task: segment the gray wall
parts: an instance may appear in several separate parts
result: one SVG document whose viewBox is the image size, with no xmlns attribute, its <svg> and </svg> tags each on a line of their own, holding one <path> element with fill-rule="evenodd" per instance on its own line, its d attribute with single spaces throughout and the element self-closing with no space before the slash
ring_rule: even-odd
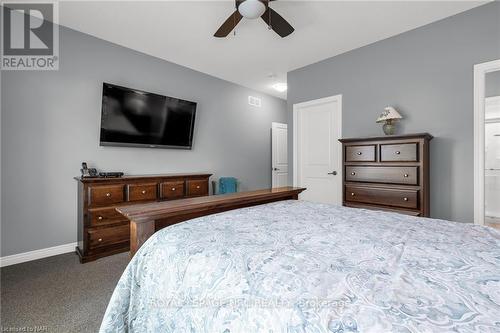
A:
<svg viewBox="0 0 500 333">
<path fill-rule="evenodd" d="M 370 45 L 288 73 L 288 120 L 290 129 L 293 121 L 292 112 L 293 104 L 337 94 L 343 94 L 343 136 L 348 137 L 382 135 L 381 126 L 375 123 L 376 118 L 386 105 L 391 105 L 399 109 L 405 118 L 401 124 L 401 133 L 428 132 L 436 137 L 431 143 L 431 213 L 433 217 L 469 222 L 473 222 L 473 65 L 500 58 L 500 3 L 492 3 Z M 292 157 L 289 153 L 291 167 Z"/>
<path fill-rule="evenodd" d="M 1 79 L 1 102 L 2 112 L 1 135 L 2 216 L 1 255 L 3 256 L 70 243 L 76 241 L 76 181 L 71 178 L 77 176 L 82 160 L 103 170 L 123 171 L 132 174 L 209 171 L 215 173 L 215 177 L 224 175 L 237 177 L 241 182 L 243 190 L 270 186 L 271 147 L 270 140 L 271 121 L 286 122 L 286 102 L 216 78 L 61 27 L 60 70 L 52 72 L 3 72 Z M 99 134 L 102 85 L 103 81 L 198 102 L 194 147 L 192 151 L 130 148 L 99 147 Z M 250 107 L 247 101 L 249 95 L 262 97 L 262 108 Z"/>
</svg>

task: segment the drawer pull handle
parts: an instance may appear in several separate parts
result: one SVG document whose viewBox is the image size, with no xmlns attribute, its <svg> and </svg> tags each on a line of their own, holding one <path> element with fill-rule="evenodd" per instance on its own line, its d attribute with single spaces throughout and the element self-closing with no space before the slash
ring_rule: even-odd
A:
<svg viewBox="0 0 500 333">
<path fill-rule="evenodd" d="M 146 194 L 146 190 L 142 190 L 142 194 Z"/>
<path fill-rule="evenodd" d="M 362 152 L 357 152 L 357 155 L 362 155 Z"/>
<path fill-rule="evenodd" d="M 351 172 L 351 176 L 352 174 L 353 176 L 357 174 L 355 172 Z"/>
<path fill-rule="evenodd" d="M 404 201 L 408 201 L 409 199 L 406 197 L 403 198 Z"/>
<path fill-rule="evenodd" d="M 402 153 L 400 151 L 396 151 L 395 153 L 396 155 L 400 155 Z"/>
<path fill-rule="evenodd" d="M 98 216 L 98 220 L 103 220 L 103 217 L 102 216 Z"/>
<path fill-rule="evenodd" d="M 102 238 L 100 238 L 99 237 L 98 242 L 102 242 Z"/>
<path fill-rule="evenodd" d="M 176 190 L 176 189 L 175 187 L 170 190 L 174 191 Z"/>
<path fill-rule="evenodd" d="M 111 197 L 111 193 L 106 193 L 107 198 L 108 197 Z"/>
<path fill-rule="evenodd" d="M 200 188 L 199 184 L 197 187 L 196 185 L 196 189 L 200 189 Z"/>
<path fill-rule="evenodd" d="M 351 193 L 351 197 L 352 195 L 354 198 L 355 194 L 356 193 Z"/>
<path fill-rule="evenodd" d="M 404 177 L 407 178 L 409 177 L 409 174 L 404 174 Z"/>
</svg>

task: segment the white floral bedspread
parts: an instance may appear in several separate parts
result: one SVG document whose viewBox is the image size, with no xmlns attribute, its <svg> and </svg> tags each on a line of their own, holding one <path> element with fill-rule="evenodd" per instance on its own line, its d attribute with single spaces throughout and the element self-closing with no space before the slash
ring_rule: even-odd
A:
<svg viewBox="0 0 500 333">
<path fill-rule="evenodd" d="M 102 322 L 101 332 L 216 332 L 220 333 L 283 332 L 500 332 L 500 233 L 487 227 L 380 212 L 297 201 L 284 201 L 276 203 L 232 211 L 191 220 L 159 231 L 145 244 L 131 261 L 116 287 Z"/>
</svg>

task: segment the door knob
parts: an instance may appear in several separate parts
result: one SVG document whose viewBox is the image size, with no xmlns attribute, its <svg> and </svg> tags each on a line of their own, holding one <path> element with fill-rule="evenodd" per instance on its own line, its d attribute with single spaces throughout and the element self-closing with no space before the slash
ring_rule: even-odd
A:
<svg viewBox="0 0 500 333">
<path fill-rule="evenodd" d="M 328 175 L 337 175 L 337 171 L 333 171 L 333 172 L 328 173 Z"/>
<path fill-rule="evenodd" d="M 277 168 L 273 168 L 273 171 L 279 171 L 281 169 Z"/>
</svg>

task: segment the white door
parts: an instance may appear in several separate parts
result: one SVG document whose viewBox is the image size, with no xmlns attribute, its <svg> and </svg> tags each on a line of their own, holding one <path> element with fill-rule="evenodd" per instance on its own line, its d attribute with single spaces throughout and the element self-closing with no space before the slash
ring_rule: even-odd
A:
<svg viewBox="0 0 500 333">
<path fill-rule="evenodd" d="M 287 143 L 287 124 L 277 123 L 272 123 L 272 187 L 283 187 L 288 185 L 288 166 Z"/>
<path fill-rule="evenodd" d="M 300 198 L 309 201 L 342 205 L 342 153 L 341 144 L 338 140 L 341 136 L 341 122 L 342 102 L 341 95 L 308 102 L 294 105 L 294 185 L 307 188 L 302 194 Z"/>
<path fill-rule="evenodd" d="M 485 144 L 484 162 L 485 166 L 484 191 L 484 208 L 485 214 L 484 218 L 487 225 L 496 224 L 500 224 L 500 96 L 485 98 L 485 117 L 484 132 L 485 136 L 484 140 Z"/>
</svg>

